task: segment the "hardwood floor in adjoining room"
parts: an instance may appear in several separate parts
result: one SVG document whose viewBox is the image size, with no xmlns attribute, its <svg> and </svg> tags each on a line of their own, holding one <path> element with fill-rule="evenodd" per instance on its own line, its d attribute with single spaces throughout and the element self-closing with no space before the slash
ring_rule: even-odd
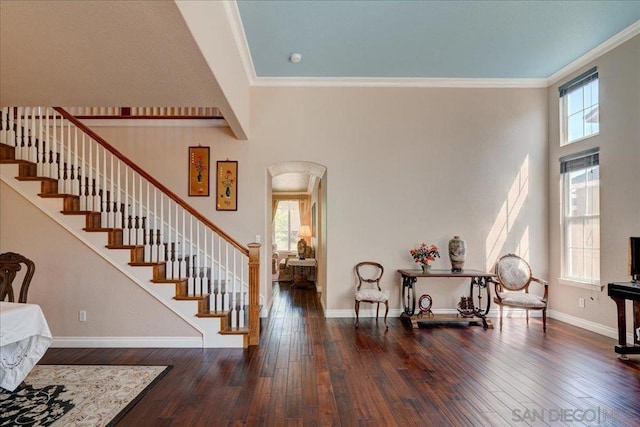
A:
<svg viewBox="0 0 640 427">
<path fill-rule="evenodd" d="M 544 335 L 540 319 L 531 319 L 528 328 L 523 318 L 506 319 L 502 333 L 498 328 L 485 330 L 481 327 L 431 326 L 414 330 L 407 327 L 397 318 L 389 318 L 389 330 L 385 331 L 382 319 L 360 318 L 360 328 L 354 329 L 353 319 L 325 319 L 316 292 L 303 289 L 290 290 L 290 283 L 274 283 L 274 303 L 269 318 L 264 319 L 260 346 L 244 349 L 49 349 L 40 364 L 128 364 L 173 365 L 173 369 L 148 392 L 119 422 L 117 426 L 333 426 L 463 426 L 584 425 L 638 426 L 640 418 L 640 356 L 621 361 L 613 351 L 615 340 L 551 319 Z"/>
</svg>

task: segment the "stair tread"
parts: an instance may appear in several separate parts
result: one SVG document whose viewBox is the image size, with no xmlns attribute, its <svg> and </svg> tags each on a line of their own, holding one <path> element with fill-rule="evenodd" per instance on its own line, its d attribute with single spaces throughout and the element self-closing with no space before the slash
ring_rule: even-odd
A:
<svg viewBox="0 0 640 427">
<path fill-rule="evenodd" d="M 59 193 L 47 194 L 43 193 L 39 193 L 38 196 L 44 198 L 65 198 L 70 197 L 79 199 L 78 195 Z"/>
<path fill-rule="evenodd" d="M 61 211 L 62 214 L 67 215 L 81 215 L 96 214 L 100 214 L 100 212 L 94 211 L 82 210 L 78 210 L 80 211 Z"/>
<path fill-rule="evenodd" d="M 228 315 L 228 311 L 208 311 L 206 312 L 201 312 L 196 314 L 196 317 L 205 318 L 220 318 L 225 317 Z"/>
<path fill-rule="evenodd" d="M 45 181 L 56 182 L 59 180 L 53 178 L 36 176 L 27 176 L 25 177 L 16 177 L 17 180 L 22 181 Z"/>
<path fill-rule="evenodd" d="M 230 328 L 224 329 L 219 331 L 219 334 L 224 335 L 242 335 L 249 334 L 250 332 L 249 328 L 234 328 L 228 327 Z"/>
<path fill-rule="evenodd" d="M 193 295 L 177 295 L 173 297 L 176 300 L 200 300 L 206 298 L 207 298 L 211 295 L 208 294 L 197 294 Z"/>
<path fill-rule="evenodd" d="M 133 263 L 135 262 L 130 262 L 129 265 L 132 266 L 153 266 L 165 264 L 164 262 L 141 262 Z"/>
<path fill-rule="evenodd" d="M 35 163 L 29 161 L 18 159 L 2 159 L 0 162 L 2 164 L 26 164 L 35 165 Z"/>
<path fill-rule="evenodd" d="M 83 228 L 84 231 L 91 232 L 109 232 L 118 230 L 122 230 L 121 229 L 113 228 Z"/>
<path fill-rule="evenodd" d="M 164 284 L 167 283 L 178 283 L 183 282 L 188 280 L 187 278 L 183 278 L 171 279 L 166 278 L 164 279 L 152 279 L 151 282 L 154 283 Z"/>
<path fill-rule="evenodd" d="M 111 249 L 134 249 L 138 246 L 134 245 L 105 245 L 106 248 Z"/>
</svg>

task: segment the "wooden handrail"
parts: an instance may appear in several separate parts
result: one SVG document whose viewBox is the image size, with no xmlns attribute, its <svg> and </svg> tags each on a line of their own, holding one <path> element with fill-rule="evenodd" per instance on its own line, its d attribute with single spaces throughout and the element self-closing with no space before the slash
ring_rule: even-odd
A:
<svg viewBox="0 0 640 427">
<path fill-rule="evenodd" d="M 52 107 L 62 116 L 84 132 L 118 158 L 164 193 L 184 209 L 223 238 L 246 256 L 249 257 L 249 249 L 238 242 L 192 207 L 185 201 L 138 166 L 97 134 L 61 107 Z"/>
</svg>

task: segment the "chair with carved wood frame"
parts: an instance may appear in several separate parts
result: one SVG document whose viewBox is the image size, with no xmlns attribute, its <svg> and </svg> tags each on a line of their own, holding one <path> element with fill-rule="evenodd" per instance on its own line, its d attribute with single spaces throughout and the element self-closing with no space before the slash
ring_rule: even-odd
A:
<svg viewBox="0 0 640 427">
<path fill-rule="evenodd" d="M 11 252 L 0 254 L 0 301 L 4 301 L 7 297 L 9 302 L 15 302 L 15 293 L 13 287 L 13 283 L 18 273 L 24 265 L 26 268 L 19 291 L 18 299 L 17 303 L 26 303 L 29 286 L 35 271 L 35 266 L 34 262 L 19 254 Z"/>
<path fill-rule="evenodd" d="M 546 332 L 546 311 L 548 304 L 548 285 L 547 281 L 533 277 L 531 269 L 528 263 L 520 257 L 514 254 L 507 254 L 500 258 L 495 266 L 495 271 L 497 278 L 495 281 L 495 293 L 494 302 L 500 307 L 500 330 L 502 330 L 503 318 L 503 307 L 507 307 L 525 309 L 527 326 L 529 322 L 529 310 L 542 310 L 543 331 Z M 532 282 L 537 282 L 543 287 L 544 291 L 542 296 L 537 295 L 529 292 L 529 287 Z"/>
<path fill-rule="evenodd" d="M 356 318 L 355 327 L 358 328 L 359 324 L 359 313 L 360 303 L 364 302 L 376 304 L 376 323 L 378 320 L 380 303 L 384 303 L 386 307 L 384 318 L 385 328 L 388 329 L 387 321 L 387 317 L 389 309 L 389 301 L 388 303 L 389 294 L 388 290 L 383 292 L 380 286 L 380 280 L 383 274 L 384 270 L 383 266 L 379 263 L 368 261 L 358 263 L 355 267 L 355 271 L 359 282 L 355 293 L 355 306 Z"/>
</svg>

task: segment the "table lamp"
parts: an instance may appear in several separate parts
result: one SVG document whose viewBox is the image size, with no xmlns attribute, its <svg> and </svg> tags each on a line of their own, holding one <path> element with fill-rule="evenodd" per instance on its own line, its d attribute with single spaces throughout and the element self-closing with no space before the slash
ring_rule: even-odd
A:
<svg viewBox="0 0 640 427">
<path fill-rule="evenodd" d="M 301 225 L 298 232 L 298 236 L 300 239 L 297 245 L 298 251 L 298 255 L 300 259 L 305 259 L 305 255 L 307 246 L 306 238 L 310 238 L 312 236 L 311 229 L 309 225 Z"/>
</svg>

